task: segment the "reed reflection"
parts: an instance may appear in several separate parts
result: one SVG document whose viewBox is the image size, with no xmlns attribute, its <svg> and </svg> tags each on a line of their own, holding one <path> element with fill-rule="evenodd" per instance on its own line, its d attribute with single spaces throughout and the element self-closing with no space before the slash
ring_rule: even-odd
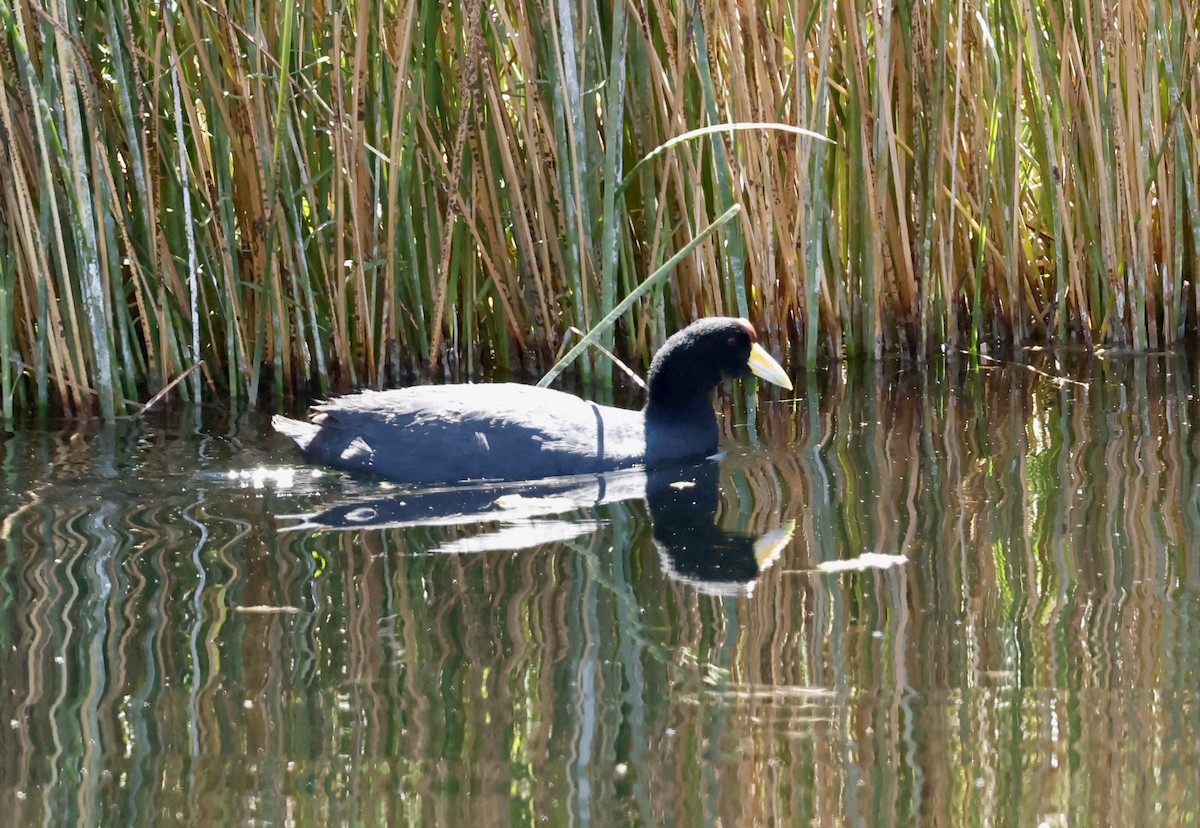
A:
<svg viewBox="0 0 1200 828">
<path fill-rule="evenodd" d="M 15 823 L 254 822 L 485 823 L 498 812 L 517 824 L 600 815 L 609 823 L 986 824 L 996 813 L 1015 823 L 1141 824 L 1185 822 L 1198 804 L 1200 669 L 1200 510 L 1195 366 L 1184 359 L 1100 359 L 1057 367 L 1044 358 L 1032 365 L 935 366 L 920 374 L 889 366 L 811 376 L 798 403 L 762 405 L 755 446 L 740 432 L 722 461 L 661 478 L 581 480 L 559 490 L 455 493 L 452 509 L 435 492 L 405 515 L 371 483 L 278 467 L 289 455 L 254 418 L 166 419 L 100 432 L 14 430 L 0 447 L 0 802 Z M 758 570 L 752 542 L 794 521 L 794 537 L 767 571 Z M 820 564 L 872 554 L 908 562 L 887 570 L 818 571 Z M 354 530 L 324 531 L 316 515 L 337 499 Z M 309 514 L 300 531 L 280 531 L 282 514 Z"/>
</svg>

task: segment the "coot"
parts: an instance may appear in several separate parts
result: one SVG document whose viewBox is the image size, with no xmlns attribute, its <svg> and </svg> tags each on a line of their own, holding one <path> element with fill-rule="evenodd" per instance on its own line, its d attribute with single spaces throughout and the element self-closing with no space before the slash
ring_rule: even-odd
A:
<svg viewBox="0 0 1200 828">
<path fill-rule="evenodd" d="M 652 360 L 648 376 L 648 400 L 643 411 L 629 410 L 591 403 L 565 392 L 514 383 L 421 386 L 383 392 L 363 391 L 318 404 L 309 423 L 275 415 L 272 425 L 295 441 L 307 460 L 347 470 L 371 472 L 404 483 L 436 484 L 472 480 L 528 480 L 553 476 L 599 472 L 635 465 L 706 456 L 716 451 L 719 431 L 711 397 L 721 380 L 751 373 L 789 390 L 793 387 L 778 363 L 757 343 L 754 328 L 744 319 L 716 317 L 699 320 L 669 338 Z"/>
</svg>

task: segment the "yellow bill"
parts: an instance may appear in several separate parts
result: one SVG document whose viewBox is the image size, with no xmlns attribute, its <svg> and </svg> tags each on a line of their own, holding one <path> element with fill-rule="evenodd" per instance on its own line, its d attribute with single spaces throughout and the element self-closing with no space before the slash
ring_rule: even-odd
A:
<svg viewBox="0 0 1200 828">
<path fill-rule="evenodd" d="M 753 343 L 748 365 L 752 373 L 761 379 L 789 390 L 793 390 L 792 383 L 778 362 L 768 354 L 766 350 L 758 343 Z"/>
</svg>

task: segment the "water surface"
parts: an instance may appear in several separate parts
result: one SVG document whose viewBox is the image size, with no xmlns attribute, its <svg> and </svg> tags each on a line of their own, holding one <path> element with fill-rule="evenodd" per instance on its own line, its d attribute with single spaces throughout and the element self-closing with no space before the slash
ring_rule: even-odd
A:
<svg viewBox="0 0 1200 828">
<path fill-rule="evenodd" d="M 1069 370 L 1079 383 L 1055 382 L 1047 365 L 905 372 L 886 365 L 860 376 L 810 376 L 798 404 L 760 396 L 756 429 L 730 428 L 720 464 L 567 481 L 498 493 L 414 491 L 306 468 L 261 414 L 182 410 L 113 428 L 11 426 L 0 454 L 0 803 L 9 824 L 228 824 L 1193 825 L 1200 800 L 1200 570 L 1195 368 L 1176 357 L 1082 361 Z"/>
</svg>

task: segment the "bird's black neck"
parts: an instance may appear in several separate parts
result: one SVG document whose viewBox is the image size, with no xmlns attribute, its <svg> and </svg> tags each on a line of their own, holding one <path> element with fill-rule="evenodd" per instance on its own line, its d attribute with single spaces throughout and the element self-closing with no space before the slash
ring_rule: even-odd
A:
<svg viewBox="0 0 1200 828">
<path fill-rule="evenodd" d="M 674 399 L 668 404 L 655 401 L 646 406 L 645 415 L 647 461 L 651 463 L 666 460 L 708 456 L 716 451 L 719 437 L 719 428 L 711 398 L 695 395 L 685 400 Z"/>
</svg>

